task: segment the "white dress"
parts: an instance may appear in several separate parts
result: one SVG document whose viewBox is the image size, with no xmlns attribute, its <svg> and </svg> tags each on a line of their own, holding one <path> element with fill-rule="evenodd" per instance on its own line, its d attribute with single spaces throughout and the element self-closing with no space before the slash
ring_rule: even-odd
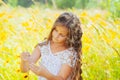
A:
<svg viewBox="0 0 120 80">
<path fill-rule="evenodd" d="M 39 47 L 41 52 L 41 61 L 39 63 L 43 65 L 48 71 L 55 75 L 57 75 L 62 65 L 63 64 L 67 64 L 71 67 L 74 67 L 76 60 L 77 56 L 75 55 L 77 54 L 73 49 L 72 47 L 62 51 L 55 53 L 57 54 L 52 54 L 51 51 L 50 44 L 50 40 L 47 45 L 44 45 Z M 47 80 L 47 79 L 41 76 L 40 77 L 39 75 L 38 80 Z M 67 80 L 72 80 L 69 78 L 73 75 L 71 74 L 68 78 Z"/>
</svg>

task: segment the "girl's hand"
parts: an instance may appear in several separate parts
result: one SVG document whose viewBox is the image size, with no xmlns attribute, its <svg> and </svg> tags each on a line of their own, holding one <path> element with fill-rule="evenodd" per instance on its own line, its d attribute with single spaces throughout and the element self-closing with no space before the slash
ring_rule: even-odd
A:
<svg viewBox="0 0 120 80">
<path fill-rule="evenodd" d="M 21 60 L 21 65 L 20 65 L 22 73 L 23 72 L 27 72 L 29 69 L 30 57 L 30 56 L 29 52 L 23 52 L 23 54 L 22 52 L 20 56 Z"/>
<path fill-rule="evenodd" d="M 37 66 L 33 63 L 30 63 L 29 66 L 30 70 L 34 73 L 39 76 L 43 76 L 41 75 L 44 74 L 45 70 L 46 70 L 44 66 L 43 65 Z"/>
<path fill-rule="evenodd" d="M 30 55 L 29 52 L 23 52 L 23 54 L 22 52 L 20 56 L 22 61 L 29 62 Z"/>
</svg>

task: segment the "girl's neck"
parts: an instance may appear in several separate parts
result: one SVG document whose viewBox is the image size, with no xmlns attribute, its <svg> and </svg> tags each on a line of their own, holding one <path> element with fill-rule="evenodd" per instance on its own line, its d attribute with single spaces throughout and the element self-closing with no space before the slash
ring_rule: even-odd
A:
<svg viewBox="0 0 120 80">
<path fill-rule="evenodd" d="M 59 46 L 63 47 L 64 46 L 65 48 L 65 43 L 56 43 L 51 40 L 50 43 L 54 45 L 55 46 Z"/>
</svg>

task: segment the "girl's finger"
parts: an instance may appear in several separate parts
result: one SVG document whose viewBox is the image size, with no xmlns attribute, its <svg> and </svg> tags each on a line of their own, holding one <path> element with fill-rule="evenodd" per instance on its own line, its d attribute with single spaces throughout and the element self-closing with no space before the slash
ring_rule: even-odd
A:
<svg viewBox="0 0 120 80">
<path fill-rule="evenodd" d="M 26 56 L 30 56 L 30 55 L 27 51 L 25 54 Z"/>
<path fill-rule="evenodd" d="M 37 68 L 32 65 L 31 67 L 30 65 L 30 70 L 35 73 L 37 73 Z"/>
<path fill-rule="evenodd" d="M 31 63 L 30 66 L 32 68 L 35 70 L 39 69 L 38 68 L 35 64 Z"/>
<path fill-rule="evenodd" d="M 29 65 L 30 70 L 34 71 L 34 67 L 31 65 Z"/>
<path fill-rule="evenodd" d="M 33 66 L 34 66 L 34 63 L 31 63 L 28 65 Z"/>
<path fill-rule="evenodd" d="M 29 65 L 29 66 L 31 69 L 35 69 L 35 67 L 32 63 L 30 64 Z"/>
<path fill-rule="evenodd" d="M 20 55 L 25 56 L 30 56 L 29 52 L 24 52 Z"/>
</svg>

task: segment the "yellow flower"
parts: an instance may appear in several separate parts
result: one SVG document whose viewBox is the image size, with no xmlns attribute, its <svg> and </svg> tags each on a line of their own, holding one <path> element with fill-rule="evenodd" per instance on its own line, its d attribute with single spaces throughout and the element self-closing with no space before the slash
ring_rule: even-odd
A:
<svg viewBox="0 0 120 80">
<path fill-rule="evenodd" d="M 48 19 L 47 22 L 51 23 L 53 21 L 50 19 Z"/>
<path fill-rule="evenodd" d="M 56 13 L 55 15 L 55 19 L 56 18 L 61 14 Z"/>
<path fill-rule="evenodd" d="M 33 19 L 29 19 L 30 22 L 33 22 Z"/>
<path fill-rule="evenodd" d="M 7 63 L 9 63 L 9 59 L 8 59 L 4 62 L 3 66 L 6 66 Z"/>
<path fill-rule="evenodd" d="M 11 15 L 9 15 L 8 18 L 13 18 L 13 16 Z"/>
<path fill-rule="evenodd" d="M 23 21 L 22 26 L 27 27 L 29 26 L 29 23 L 28 22 L 24 22 Z"/>
<path fill-rule="evenodd" d="M 7 38 L 7 32 L 1 32 L 0 35 L 1 33 L 0 38 L 3 43 Z"/>
<path fill-rule="evenodd" d="M 27 73 L 25 76 L 24 74 L 24 78 L 27 78 L 28 77 Z"/>
<path fill-rule="evenodd" d="M 4 16 L 5 14 L 5 12 L 1 12 L 3 13 L 0 13 L 0 17 Z"/>
<path fill-rule="evenodd" d="M 17 69 L 16 72 L 20 72 L 20 69 Z"/>
<path fill-rule="evenodd" d="M 110 43 L 111 40 L 105 35 L 102 36 L 105 41 L 109 43 Z"/>
<path fill-rule="evenodd" d="M 3 22 L 8 22 L 8 19 L 3 19 Z"/>
<path fill-rule="evenodd" d="M 110 29 L 108 29 L 109 34 L 110 32 L 111 38 L 112 39 L 116 38 L 114 37 L 117 36 L 117 32 L 114 31 Z"/>
<path fill-rule="evenodd" d="M 86 36 L 82 36 L 84 37 L 82 38 L 85 43 L 91 44 L 92 42 L 93 41 L 89 38 L 87 37 L 89 36 L 84 35 Z"/>
<path fill-rule="evenodd" d="M 84 45 L 86 46 L 81 49 L 83 49 L 83 53 L 85 52 L 89 52 L 88 51 L 90 47 L 90 45 Z"/>
<path fill-rule="evenodd" d="M 85 17 L 88 15 L 86 11 L 83 11 L 80 15 L 80 16 Z"/>
<path fill-rule="evenodd" d="M 93 17 L 89 17 L 92 22 L 95 22 L 97 20 Z"/>
<path fill-rule="evenodd" d="M 17 62 L 17 64 L 20 64 L 20 62 Z"/>
<path fill-rule="evenodd" d="M 101 19 L 101 14 L 97 13 L 96 15 L 95 13 L 94 19 L 95 21 L 99 19 L 100 17 Z"/>
<path fill-rule="evenodd" d="M 120 20 L 115 20 L 114 23 L 116 25 L 120 24 Z"/>
<path fill-rule="evenodd" d="M 32 31 L 32 27 L 26 27 L 26 30 L 30 31 L 31 29 Z"/>
<path fill-rule="evenodd" d="M 103 26 L 107 26 L 107 23 L 104 21 L 100 21 L 100 25 Z"/>
</svg>

